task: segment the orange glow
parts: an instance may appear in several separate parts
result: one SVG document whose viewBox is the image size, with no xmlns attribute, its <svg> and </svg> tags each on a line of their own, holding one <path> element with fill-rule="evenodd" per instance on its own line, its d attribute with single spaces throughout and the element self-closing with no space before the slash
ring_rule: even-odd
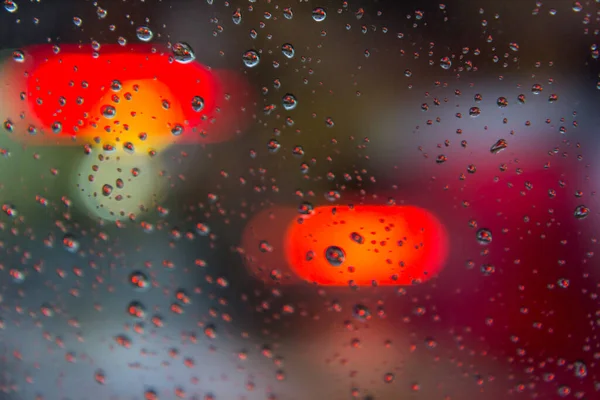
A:
<svg viewBox="0 0 600 400">
<path fill-rule="evenodd" d="M 373 285 L 410 285 L 414 283 L 426 281 L 439 273 L 442 268 L 448 253 L 448 239 L 444 227 L 436 217 L 424 209 L 411 206 L 344 206 L 332 206 L 316 207 L 310 215 L 298 215 L 288 228 L 285 239 L 285 250 L 287 261 L 297 275 L 306 281 L 329 286 L 337 286 L 348 285 L 350 281 L 359 286 Z"/>
<path fill-rule="evenodd" d="M 38 124 L 36 133 L 22 138 L 28 142 L 47 144 L 70 143 L 79 144 L 96 137 L 113 139 L 120 134 L 128 137 L 120 139 L 127 141 L 145 131 L 148 135 L 148 146 L 158 146 L 173 142 L 194 143 L 214 143 L 229 140 L 248 125 L 251 113 L 242 111 L 249 103 L 250 90 L 246 81 L 235 73 L 223 71 L 213 71 L 197 62 L 182 64 L 172 61 L 170 50 L 150 45 L 103 45 L 94 57 L 90 46 L 62 45 L 56 55 L 48 44 L 25 48 L 25 62 L 17 63 L 10 61 L 4 66 L 9 71 L 4 76 L 11 86 L 11 108 L 19 107 L 13 114 L 23 112 L 35 115 L 28 123 Z M 117 107 L 117 114 L 110 122 L 101 116 L 100 109 L 106 105 Z M 27 94 L 23 103 L 12 95 L 23 92 Z M 173 135 L 172 131 L 177 126 L 184 128 L 180 135 Z M 202 99 L 200 108 L 193 100 L 198 97 Z M 60 129 L 53 129 L 59 123 Z"/>
</svg>

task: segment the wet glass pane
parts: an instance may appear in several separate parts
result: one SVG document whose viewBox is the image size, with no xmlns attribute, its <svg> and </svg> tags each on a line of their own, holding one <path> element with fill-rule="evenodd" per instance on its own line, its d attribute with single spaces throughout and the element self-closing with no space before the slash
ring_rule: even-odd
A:
<svg viewBox="0 0 600 400">
<path fill-rule="evenodd" d="M 598 218 L 600 95 L 600 4 L 597 0 L 505 1 L 271 0 L 77 1 L 3 0 L 0 15 L 0 400 L 194 399 L 199 400 L 600 399 Z"/>
</svg>

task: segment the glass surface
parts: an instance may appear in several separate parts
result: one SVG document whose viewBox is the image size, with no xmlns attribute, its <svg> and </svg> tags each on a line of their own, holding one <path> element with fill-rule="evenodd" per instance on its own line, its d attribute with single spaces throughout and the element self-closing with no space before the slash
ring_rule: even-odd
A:
<svg viewBox="0 0 600 400">
<path fill-rule="evenodd" d="M 0 400 L 161 399 L 234 400 L 441 399 L 600 399 L 598 216 L 600 96 L 600 3 L 596 0 L 513 1 L 285 0 L 66 1 L 4 0 L 0 12 L 0 370 Z"/>
</svg>

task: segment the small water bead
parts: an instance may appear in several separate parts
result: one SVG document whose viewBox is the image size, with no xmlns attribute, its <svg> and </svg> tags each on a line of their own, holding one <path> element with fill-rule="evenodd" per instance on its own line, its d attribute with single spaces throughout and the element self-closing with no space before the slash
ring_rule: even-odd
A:
<svg viewBox="0 0 600 400">
<path fill-rule="evenodd" d="M 495 273 L 495 266 L 491 264 L 485 264 L 480 267 L 480 269 L 481 273 L 486 276 L 489 276 Z"/>
<path fill-rule="evenodd" d="M 298 101 L 295 95 L 289 93 L 282 97 L 282 104 L 285 110 L 289 111 L 294 109 L 298 106 Z"/>
<path fill-rule="evenodd" d="M 113 191 L 113 187 L 109 184 L 104 184 L 102 187 L 102 194 L 107 197 L 111 195 Z"/>
<path fill-rule="evenodd" d="M 141 26 L 136 29 L 136 35 L 138 39 L 144 42 L 148 42 L 152 40 L 154 36 L 153 32 L 146 26 Z"/>
<path fill-rule="evenodd" d="M 8 204 L 8 203 L 2 205 L 2 211 L 8 216 L 12 218 L 14 218 L 18 216 L 18 213 L 15 206 L 12 204 Z"/>
<path fill-rule="evenodd" d="M 98 18 L 101 19 L 102 19 L 106 18 L 107 14 L 108 14 L 106 10 L 100 7 L 97 7 L 97 10 L 96 10 Z"/>
<path fill-rule="evenodd" d="M 510 43 L 509 46 L 512 51 L 517 52 L 519 51 L 519 45 L 517 43 L 513 42 L 514 43 Z"/>
<path fill-rule="evenodd" d="M 51 124 L 51 129 L 54 134 L 57 134 L 61 132 L 62 130 L 62 125 L 60 122 L 56 121 Z"/>
<path fill-rule="evenodd" d="M 350 235 L 351 240 L 359 244 L 363 244 L 365 240 L 363 236 L 360 234 L 356 232 L 352 232 Z"/>
<path fill-rule="evenodd" d="M 106 118 L 109 119 L 111 119 L 115 117 L 116 115 L 116 108 L 110 105 L 104 105 L 101 110 L 102 115 Z"/>
<path fill-rule="evenodd" d="M 258 53 L 254 50 L 247 50 L 243 55 L 242 59 L 245 66 L 251 68 L 256 67 L 259 63 L 260 61 L 260 57 Z"/>
<path fill-rule="evenodd" d="M 284 56 L 288 58 L 289 59 L 293 58 L 295 54 L 295 50 L 292 44 L 288 43 L 284 44 L 283 44 L 281 49 Z"/>
<path fill-rule="evenodd" d="M 362 304 L 355 304 L 352 310 L 353 317 L 362 322 L 365 322 L 371 319 L 371 313 L 369 309 L 369 308 Z"/>
<path fill-rule="evenodd" d="M 273 248 L 269 243 L 268 241 L 264 240 L 263 240 L 259 242 L 259 250 L 264 253 L 271 253 L 273 252 Z"/>
<path fill-rule="evenodd" d="M 312 15 L 313 20 L 317 22 L 321 22 L 325 20 L 327 16 L 325 9 L 321 7 L 318 7 L 314 9 L 313 8 Z"/>
<path fill-rule="evenodd" d="M 299 214 L 306 215 L 312 214 L 313 210 L 314 212 L 314 207 L 312 203 L 308 202 L 303 202 L 298 206 L 298 210 Z"/>
<path fill-rule="evenodd" d="M 204 109 L 204 105 L 205 103 L 203 98 L 199 96 L 194 96 L 192 100 L 192 107 L 193 111 L 198 112 L 202 111 Z"/>
<path fill-rule="evenodd" d="M 143 291 L 147 290 L 151 287 L 151 283 L 146 274 L 140 271 L 133 271 L 129 276 L 128 281 L 135 289 L 139 291 Z"/>
<path fill-rule="evenodd" d="M 345 260 L 345 253 L 343 249 L 337 246 L 329 246 L 325 251 L 325 256 L 327 260 L 332 266 L 337 267 L 343 264 Z"/>
<path fill-rule="evenodd" d="M 182 133 L 183 135 L 184 130 L 183 126 L 179 124 L 176 124 L 171 130 L 171 134 L 174 136 L 180 136 Z"/>
<path fill-rule="evenodd" d="M 500 108 L 504 108 L 508 106 L 508 100 L 504 97 L 499 97 L 497 100 L 497 104 Z"/>
<path fill-rule="evenodd" d="M 232 20 L 234 23 L 234 24 L 238 25 L 241 23 L 242 19 L 241 9 L 239 8 L 238 7 L 232 15 Z"/>
<path fill-rule="evenodd" d="M 481 111 L 479 107 L 471 107 L 469 110 L 469 115 L 474 118 L 479 116 L 481 113 Z"/>
<path fill-rule="evenodd" d="M 474 95 L 474 101 L 479 102 L 481 102 L 483 99 L 481 94 L 478 93 Z"/>
<path fill-rule="evenodd" d="M 286 19 L 291 20 L 293 17 L 293 10 L 289 7 L 285 7 L 283 11 L 283 14 Z"/>
<path fill-rule="evenodd" d="M 72 253 L 76 253 L 78 250 L 80 245 L 77 239 L 71 234 L 65 234 L 63 237 L 62 243 L 65 250 Z"/>
<path fill-rule="evenodd" d="M 476 238 L 480 245 L 487 245 L 491 243 L 492 241 L 492 233 L 489 229 L 483 228 L 479 229 L 476 233 Z"/>
<path fill-rule="evenodd" d="M 448 70 L 451 68 L 452 64 L 452 62 L 449 57 L 444 57 L 440 59 L 440 65 L 443 69 Z"/>
<path fill-rule="evenodd" d="M 584 205 L 580 205 L 578 206 L 577 206 L 574 212 L 574 216 L 578 219 L 585 219 L 590 213 L 590 209 Z"/>
<path fill-rule="evenodd" d="M 174 44 L 172 48 L 173 53 L 175 61 L 182 64 L 187 64 L 195 60 L 196 57 L 193 50 L 189 44 L 183 42 L 179 42 Z"/>
<path fill-rule="evenodd" d="M 581 361 L 576 361 L 573 366 L 575 376 L 579 378 L 584 378 L 587 376 L 588 372 L 587 367 L 585 363 Z"/>
<path fill-rule="evenodd" d="M 144 318 L 146 314 L 146 310 L 144 305 L 137 301 L 134 301 L 130 302 L 127 308 L 127 313 L 131 316 L 139 319 L 143 319 Z"/>
<path fill-rule="evenodd" d="M 83 22 L 81 18 L 77 17 L 74 17 L 73 20 L 73 24 L 74 22 L 75 26 L 79 27 L 81 26 Z"/>
<path fill-rule="evenodd" d="M 532 87 L 531 91 L 532 93 L 537 95 L 540 94 L 543 90 L 543 88 L 541 84 L 534 84 Z"/>
<path fill-rule="evenodd" d="M 275 153 L 279 151 L 281 147 L 281 144 L 275 139 L 271 139 L 267 144 L 267 148 L 270 153 Z"/>
<path fill-rule="evenodd" d="M 15 50 L 14 52 L 13 50 L 12 56 L 13 60 L 18 63 L 23 63 L 25 60 L 25 55 L 23 51 L 19 50 Z"/>
<path fill-rule="evenodd" d="M 14 126 L 13 122 L 9 119 L 6 119 L 3 124 L 4 129 L 8 132 L 11 133 L 14 131 Z"/>
<path fill-rule="evenodd" d="M 548 102 L 551 103 L 556 103 L 554 102 L 558 101 L 558 95 L 556 94 L 551 94 L 548 99 Z"/>
</svg>

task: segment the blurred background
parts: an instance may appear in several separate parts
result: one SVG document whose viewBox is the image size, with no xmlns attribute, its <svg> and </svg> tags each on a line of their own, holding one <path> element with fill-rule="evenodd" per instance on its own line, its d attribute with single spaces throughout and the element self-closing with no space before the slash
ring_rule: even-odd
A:
<svg viewBox="0 0 600 400">
<path fill-rule="evenodd" d="M 4 0 L 0 15 L 0 118 L 0 205 L 0 399 L 201 399 L 205 400 L 382 399 L 595 399 L 600 397 L 600 275 L 597 257 L 600 124 L 599 58 L 600 4 L 594 0 L 516 1 L 268 0 L 52 1 Z M 395 222 L 375 232 L 370 250 L 353 250 L 333 237 L 357 238 L 344 224 L 365 228 L 351 219 L 373 206 L 381 206 L 368 223 Z M 322 262 L 308 281 L 302 279 L 313 245 L 328 249 L 313 255 Z M 340 284 L 319 282 L 326 268 L 339 268 Z M 391 242 L 390 268 L 375 255 Z M 412 215 L 406 205 L 425 210 L 429 222 Z M 355 267 L 370 283 L 351 279 Z M 414 261 L 404 270 L 403 257 Z"/>
</svg>

